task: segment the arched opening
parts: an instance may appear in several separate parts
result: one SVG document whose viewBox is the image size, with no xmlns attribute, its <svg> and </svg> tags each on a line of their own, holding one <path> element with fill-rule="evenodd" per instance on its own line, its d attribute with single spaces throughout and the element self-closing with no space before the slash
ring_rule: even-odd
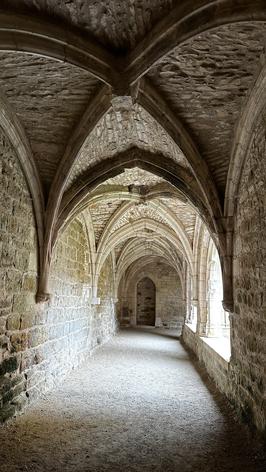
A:
<svg viewBox="0 0 266 472">
<path fill-rule="evenodd" d="M 56 236 L 58 231 L 65 222 L 75 214 L 78 214 L 87 204 L 87 199 L 90 194 L 108 181 L 114 181 L 119 176 L 124 174 L 125 169 L 130 170 L 137 168 L 161 179 L 172 189 L 176 191 L 192 205 L 208 226 L 209 230 L 214 233 L 217 229 L 217 222 L 214 218 L 211 210 L 196 181 L 187 170 L 169 158 L 160 154 L 155 154 L 138 148 L 134 146 L 125 152 L 121 152 L 103 162 L 97 163 L 82 175 L 82 185 L 77 179 L 67 191 L 61 203 L 60 214 L 57 221 L 53 240 L 56 240 Z M 136 191 L 133 186 L 130 191 L 131 193 Z"/>
<path fill-rule="evenodd" d="M 137 284 L 137 292 L 136 315 L 136 321 L 138 326 L 155 326 L 156 302 L 156 289 L 155 285 L 151 279 L 147 277 L 143 277 Z"/>
<path fill-rule="evenodd" d="M 203 278 L 202 289 L 200 295 L 200 305 L 201 309 L 198 324 L 203 341 L 206 343 L 221 356 L 228 361 L 231 355 L 230 332 L 230 326 L 229 315 L 224 309 L 222 304 L 223 296 L 223 283 L 221 265 L 218 251 L 212 239 L 209 238 L 204 251 L 205 255 L 201 260 L 201 277 Z"/>
<path fill-rule="evenodd" d="M 228 313 L 224 310 L 222 305 L 223 293 L 223 286 L 221 266 L 217 249 L 213 244 L 211 252 L 211 256 L 209 261 L 209 265 L 207 285 L 207 310 L 208 314 L 207 329 L 207 335 L 211 337 L 218 337 L 229 336 L 229 318 Z"/>
<path fill-rule="evenodd" d="M 243 460 L 245 470 L 265 470 L 253 461 L 246 465 L 239 448 L 240 441 L 245 450 L 247 442 L 236 424 L 237 440 L 232 442 L 232 414 L 219 416 L 211 398 L 209 412 L 207 406 L 209 392 L 190 379 L 189 359 L 178 339 L 191 349 L 232 405 L 264 434 L 266 430 L 265 390 L 265 280 L 266 96 L 265 35 L 266 27 L 265 0 L 225 0 L 173 2 L 169 0 L 109 2 L 70 2 L 22 0 L 10 2 L 2 0 L 0 16 L 0 188 L 1 207 L 0 318 L 0 423 L 18 412 L 78 366 L 83 366 L 64 395 L 62 388 L 52 408 L 51 396 L 38 415 L 29 413 L 34 422 L 22 420 L 17 429 L 27 445 L 38 427 L 37 443 L 28 452 L 21 442 L 15 462 L 12 452 L 17 433 L 11 430 L 9 450 L 4 433 L 0 433 L 0 456 L 10 470 L 42 468 L 44 447 L 52 452 L 43 465 L 50 469 L 78 469 L 143 470 L 184 468 L 184 455 L 175 454 L 177 436 L 179 450 L 192 450 L 190 469 L 204 469 L 203 450 L 207 468 L 214 470 L 218 463 L 227 470 L 243 468 L 237 458 Z M 93 350 L 114 336 L 111 355 L 108 346 L 91 359 Z M 232 467 L 225 465 L 224 456 L 232 458 L 234 443 L 237 456 Z M 57 442 L 66 445 L 54 452 L 51 440 L 62 430 Z M 83 438 L 92 437 L 88 455 Z M 123 455 L 129 436 L 135 439 Z M 72 464 L 67 454 L 75 444 Z M 165 439 L 158 452 L 158 436 Z"/>
</svg>

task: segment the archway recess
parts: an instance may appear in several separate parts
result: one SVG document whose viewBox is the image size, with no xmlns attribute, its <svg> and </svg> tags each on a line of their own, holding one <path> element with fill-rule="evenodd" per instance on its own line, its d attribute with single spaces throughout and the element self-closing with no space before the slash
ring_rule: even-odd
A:
<svg viewBox="0 0 266 472">
<path fill-rule="evenodd" d="M 20 360 L 15 370 L 20 375 L 28 361 L 33 363 L 32 344 L 44 341 L 47 346 L 55 332 L 43 325 L 58 318 L 58 312 L 72 320 L 63 330 L 69 333 L 77 327 L 70 315 L 73 303 L 83 331 L 83 347 L 88 348 L 88 332 L 95 334 L 95 339 L 105 339 L 101 328 L 109 324 L 108 333 L 114 332 L 116 320 L 115 311 L 127 306 L 128 298 L 143 277 L 149 277 L 156 285 L 156 325 L 177 325 L 177 313 L 187 339 L 229 398 L 251 415 L 261 431 L 266 425 L 262 387 L 264 364 L 261 355 L 264 337 L 264 275 L 265 125 L 266 76 L 265 53 L 266 14 L 265 0 L 188 0 L 176 2 L 172 0 L 75 1 L 61 0 L 1 0 L 0 17 L 0 72 L 1 196 L 3 220 L 1 283 L 5 306 L 1 321 L 3 336 L 2 362 Z M 210 363 L 207 348 L 202 348 L 204 342 L 228 331 L 228 320 L 232 327 L 232 364 L 225 374 L 224 363 Z M 135 321 L 135 304 L 128 303 L 130 323 Z M 168 319 L 161 301 L 167 299 Z M 80 347 L 76 341 L 73 352 L 78 353 Z M 215 312 L 219 314 L 219 323 L 212 317 Z M 61 270 L 60 261 L 67 267 L 67 271 Z M 58 272 L 53 269 L 55 259 L 58 264 Z M 39 308 L 35 305 L 35 300 L 44 304 Z M 44 362 L 51 365 L 48 353 Z M 26 384 L 33 383 L 29 374 Z M 73 347 L 71 334 L 69 354 Z M 82 311 L 88 315 L 84 321 Z M 11 399 L 12 410 L 16 402 Z"/>
</svg>

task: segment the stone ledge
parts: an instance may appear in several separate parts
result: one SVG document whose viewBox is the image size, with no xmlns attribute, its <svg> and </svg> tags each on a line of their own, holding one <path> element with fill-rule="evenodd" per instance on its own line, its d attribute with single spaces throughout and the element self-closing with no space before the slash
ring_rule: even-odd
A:
<svg viewBox="0 0 266 472">
<path fill-rule="evenodd" d="M 230 338 L 220 337 L 222 338 L 216 338 L 200 337 L 201 340 L 208 345 L 211 349 L 215 351 L 215 353 L 222 357 L 226 362 L 230 362 L 231 352 L 230 342 Z"/>
<path fill-rule="evenodd" d="M 211 338 L 197 335 L 196 331 L 195 326 L 186 323 L 185 328 L 189 329 L 198 340 L 200 342 L 202 342 L 208 346 L 211 350 L 225 361 L 228 363 L 230 362 L 231 353 L 230 342 L 230 338 L 222 337 L 218 338 L 214 337 Z M 226 341 L 226 345 L 224 346 L 222 341 Z"/>
<path fill-rule="evenodd" d="M 223 393 L 229 398 L 230 398 L 231 387 L 230 382 L 230 377 L 229 373 L 230 369 L 230 362 L 229 362 L 209 345 L 205 341 L 205 340 L 192 331 L 189 326 L 185 325 L 183 331 L 182 338 L 185 345 L 191 350 L 192 350 L 200 362 L 205 368 L 210 377 L 214 380 L 219 390 Z"/>
</svg>

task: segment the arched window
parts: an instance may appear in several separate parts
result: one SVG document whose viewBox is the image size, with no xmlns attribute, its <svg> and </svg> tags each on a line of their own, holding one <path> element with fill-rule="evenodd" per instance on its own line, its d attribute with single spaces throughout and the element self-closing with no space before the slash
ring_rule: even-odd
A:
<svg viewBox="0 0 266 472">
<path fill-rule="evenodd" d="M 137 285 L 137 300 L 136 319 L 137 325 L 148 326 L 155 326 L 155 315 L 156 293 L 156 289 L 154 283 L 149 277 L 145 277 L 139 281 Z"/>
<path fill-rule="evenodd" d="M 186 299 L 187 303 L 186 308 L 187 311 L 186 316 L 186 323 L 188 323 L 193 331 L 196 331 L 197 319 L 197 303 L 198 302 L 193 299 L 193 280 L 190 272 L 187 271 L 186 278 Z"/>
<path fill-rule="evenodd" d="M 207 309 L 208 313 L 207 330 L 207 335 L 216 337 L 229 336 L 229 320 L 228 313 L 224 311 L 222 304 L 223 294 L 223 286 L 221 266 L 218 252 L 213 242 L 211 242 L 211 247 L 209 253 L 207 288 Z"/>
</svg>

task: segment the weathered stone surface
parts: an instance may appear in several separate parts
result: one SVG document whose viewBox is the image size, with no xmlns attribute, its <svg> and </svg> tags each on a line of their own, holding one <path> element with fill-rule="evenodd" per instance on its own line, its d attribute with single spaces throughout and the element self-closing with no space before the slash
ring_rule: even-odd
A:
<svg viewBox="0 0 266 472">
<path fill-rule="evenodd" d="M 141 204 L 130 207 L 112 227 L 110 232 L 111 234 L 123 227 L 125 225 L 139 220 L 144 218 L 154 220 L 155 222 L 162 223 L 168 225 L 167 221 L 158 214 L 155 209 L 151 208 L 148 204 L 145 203 Z"/>
<path fill-rule="evenodd" d="M 126 150 L 131 147 L 136 146 L 154 152 L 161 152 L 172 159 L 176 162 L 186 167 L 187 163 L 181 151 L 171 138 L 158 122 L 157 122 L 140 106 L 137 104 L 130 110 L 122 111 L 115 111 L 112 109 L 102 118 L 88 137 L 83 146 L 72 170 L 68 182 L 68 187 L 89 168 L 103 160 L 111 157 L 118 153 Z"/>
<path fill-rule="evenodd" d="M 241 180 L 235 225 L 234 260 L 234 288 L 235 310 L 232 321 L 233 337 L 232 354 L 233 384 L 235 388 L 234 395 L 234 401 L 240 408 L 249 421 L 254 421 L 260 430 L 264 430 L 266 426 L 266 413 L 265 398 L 266 386 L 265 382 L 266 348 L 265 338 L 266 334 L 265 319 L 266 300 L 265 296 L 266 280 L 266 203 L 265 199 L 266 177 L 266 146 L 265 123 L 263 117 L 255 128 Z"/>
<path fill-rule="evenodd" d="M 196 363 L 192 363 L 190 358 L 176 338 L 175 331 L 158 329 L 138 330 L 123 331 L 95 354 L 88 362 L 67 377 L 61 385 L 57 385 L 54 391 L 42 398 L 23 415 L 0 429 L 1 458 L 4 464 L 3 472 L 20 470 L 22 463 L 25 470 L 46 470 L 75 472 L 79 470 L 111 472 L 125 470 L 146 471 L 189 472 L 202 470 L 206 472 L 223 472 L 228 471 L 261 472 L 265 470 L 266 456 L 251 438 L 244 426 L 236 422 L 229 406 Z"/>
<path fill-rule="evenodd" d="M 53 291 L 53 298 L 47 307 L 35 305 L 36 277 L 36 256 L 35 229 L 32 205 L 28 190 L 14 150 L 2 131 L 0 139 L 1 215 L 1 275 L 0 380 L 1 387 L 0 396 L 0 419 L 5 420 L 17 410 L 22 408 L 26 402 L 36 399 L 41 392 L 54 385 L 55 381 L 85 359 L 96 344 L 104 341 L 115 332 L 115 313 L 109 314 L 108 307 L 113 295 L 106 290 L 104 294 L 106 306 L 102 317 L 95 316 L 91 303 L 91 282 L 89 249 L 85 225 L 78 219 L 74 220 L 60 236 L 53 254 L 50 281 Z"/>
<path fill-rule="evenodd" d="M 96 305 L 94 308 L 94 313 L 92 321 L 93 343 L 96 345 L 108 340 L 117 330 L 117 325 L 115 301 L 114 282 L 114 271 L 111 256 L 109 256 L 106 260 L 102 268 L 99 279 L 98 286 L 98 294 L 100 301 L 100 305 Z"/>
<path fill-rule="evenodd" d="M 0 369 L 0 374 L 1 376 L 7 373 L 12 372 L 18 368 L 18 362 L 17 357 L 13 356 L 13 357 L 6 358 L 1 364 Z"/>
<path fill-rule="evenodd" d="M 28 276 L 36 280 L 36 263 L 32 265 L 32 254 L 36 259 L 35 232 L 32 205 L 28 190 L 14 150 L 5 136 L 2 130 L 0 130 L 0 153 L 1 157 L 0 164 L 1 208 L 1 227 L 0 231 L 1 271 L 2 288 L 1 293 L 1 334 L 3 334 L 0 352 L 0 379 L 7 373 L 19 369 L 19 358 L 11 354 L 22 349 L 26 348 L 25 341 L 18 332 L 20 328 L 21 316 L 26 306 L 33 306 L 35 283 L 30 287 L 23 287 L 23 277 Z"/>
<path fill-rule="evenodd" d="M 187 202 L 183 202 L 179 199 L 172 199 L 161 197 L 160 201 L 170 209 L 175 216 L 181 223 L 183 225 L 191 243 L 193 243 L 195 228 L 196 218 L 197 214 L 195 210 L 192 205 Z"/>
<path fill-rule="evenodd" d="M 234 230 L 233 267 L 234 310 L 231 316 L 231 340 L 232 352 L 229 364 L 217 354 L 196 334 L 186 326 L 183 333 L 184 341 L 196 354 L 218 386 L 228 397 L 244 420 L 256 426 L 259 431 L 264 432 L 266 420 L 265 399 L 265 368 L 266 362 L 265 339 L 265 289 L 266 285 L 265 270 L 265 263 L 266 247 L 265 242 L 266 226 L 265 203 L 266 171 L 265 160 L 266 146 L 265 125 L 264 120 L 261 116 L 259 121 L 254 127 L 242 172 L 238 191 Z M 200 293 L 206 283 L 206 268 L 202 268 L 199 278 Z M 205 306 L 198 303 L 198 316 L 202 317 L 206 310 Z M 205 244 L 203 239 L 202 244 L 203 249 L 202 254 L 206 253 Z"/>
<path fill-rule="evenodd" d="M 102 233 L 107 223 L 114 213 L 122 204 L 121 200 L 105 200 L 105 201 L 94 204 L 89 205 L 89 209 L 91 216 L 93 224 L 96 244 L 97 244 Z"/>
<path fill-rule="evenodd" d="M 236 124 L 247 93 L 254 82 L 261 66 L 260 57 L 264 50 L 266 28 L 264 24 L 252 23 L 251 22 L 220 27 L 210 32 L 203 33 L 174 50 L 170 55 L 162 59 L 159 64 L 152 68 L 148 75 L 152 82 L 163 94 L 176 112 L 182 119 L 194 137 L 204 158 L 208 164 L 220 191 L 224 193 L 232 143 Z"/>
<path fill-rule="evenodd" d="M 196 334 L 185 324 L 182 334 L 182 338 L 185 344 L 190 350 L 194 352 L 199 360 L 205 368 L 209 375 L 215 382 L 220 391 L 224 392 L 229 398 L 231 394 L 230 377 L 230 364 L 213 349 L 201 338 Z"/>
<path fill-rule="evenodd" d="M 108 47 L 113 46 L 120 52 L 126 49 L 134 47 L 139 40 L 145 36 L 156 22 L 164 15 L 168 13 L 173 5 L 173 0 L 149 0 L 145 2 L 141 0 L 135 0 L 128 2 L 124 0 L 108 0 L 103 3 L 98 1 L 88 2 L 81 0 L 39 0 L 36 2 L 33 0 L 3 0 L 4 5 L 10 6 L 44 15 L 48 14 L 58 21 L 62 21 L 68 25 L 73 25 L 96 37 L 102 43 Z"/>
<path fill-rule="evenodd" d="M 133 185 L 138 186 L 143 185 L 150 188 L 159 183 L 165 182 L 163 179 L 147 171 L 137 168 L 125 169 L 123 173 L 113 178 L 109 179 L 104 183 L 107 185 L 112 185 L 117 186 L 115 185 L 128 186 Z"/>
<path fill-rule="evenodd" d="M 63 156 L 66 145 L 66 140 L 81 117 L 97 85 L 98 81 L 87 72 L 66 64 L 63 64 L 53 60 L 27 54 L 2 53 L 0 55 L 1 68 L 0 73 L 0 88 L 4 93 L 23 125 L 30 140 L 31 146 L 45 186 L 50 183 L 56 170 L 59 161 Z"/>
<path fill-rule="evenodd" d="M 172 0 L 86 2 L 82 1 L 33 0 L 3 0 L 0 7 L 26 12 L 24 31 L 17 32 L 16 17 L 10 27 L 4 20 L 1 31 L 2 49 L 12 48 L 12 52 L 1 52 L 0 87 L 4 95 L 0 114 L 1 125 L 7 132 L 14 146 L 0 133 L 1 216 L 0 221 L 0 408 L 2 420 L 34 399 L 90 355 L 91 350 L 116 332 L 116 308 L 127 322 L 136 315 L 135 290 L 141 277 L 149 277 L 156 285 L 156 323 L 166 327 L 173 326 L 181 330 L 185 314 L 195 331 L 184 328 L 184 340 L 196 353 L 218 385 L 243 415 L 264 432 L 266 425 L 265 398 L 265 232 L 265 133 L 264 112 L 260 113 L 262 121 L 252 128 L 248 122 L 264 104 L 265 76 L 265 22 L 255 20 L 263 17 L 262 2 L 212 2 L 213 9 L 211 15 L 206 2 L 196 2 L 195 6 L 201 5 L 200 14 L 175 25 L 163 17 L 176 6 Z M 215 243 L 221 257 L 224 288 L 224 306 L 233 311 L 231 321 L 232 359 L 228 365 L 201 337 L 217 334 L 213 313 L 217 313 L 228 343 L 229 318 L 221 308 L 222 284 L 219 255 L 214 259 Z M 82 176 L 94 179 L 118 163 L 122 167 L 137 164 L 165 176 L 171 185 L 145 171 L 132 168 L 94 189 L 91 195 L 85 195 L 86 183 Z M 46 273 L 38 272 L 52 257 L 49 280 L 52 297 L 48 304 L 35 304 L 36 285 L 39 280 L 39 299 L 49 298 L 41 292 Z M 106 232 L 105 244 L 98 245 L 108 222 L 126 201 L 131 205 Z M 181 35 L 198 26 L 203 32 L 169 52 Z M 42 222 L 54 244 L 56 230 L 61 228 L 53 253 L 49 251 L 49 244 L 42 246 Z M 72 140 L 52 193 L 48 197 L 48 190 L 71 136 Z M 47 23 L 46 30 L 36 36 L 39 26 L 31 16 L 32 11 Z M 132 48 L 162 19 L 159 26 L 132 55 Z M 82 189 L 87 207 L 80 216 L 76 205 Z M 40 181 L 25 145 L 29 139 L 40 175 Z M 234 245 L 234 292 L 232 297 L 231 257 Z M 227 25 L 207 30 L 220 16 Z M 238 14 L 246 14 L 253 21 L 235 23 Z M 247 110 L 239 124 L 237 134 L 235 128 L 242 107 Z M 15 123 L 9 107 L 14 111 L 26 132 Z M 63 196 L 62 191 L 72 162 L 73 168 Z M 151 65 L 152 57 L 160 57 L 166 49 L 168 55 Z M 146 77 L 131 85 L 141 69 Z M 95 37 L 108 48 L 96 47 L 91 37 Z M 87 69 L 106 82 L 108 86 L 91 77 Z M 178 2 L 180 16 L 188 5 Z M 232 142 L 234 146 L 232 157 L 233 172 L 229 164 Z M 25 179 L 18 163 L 16 151 L 24 169 Z M 242 173 L 239 188 L 231 191 Z M 242 170 L 241 155 L 248 154 Z M 58 58 L 59 62 L 43 57 L 51 55 Z M 44 247 L 48 252 L 37 260 Z M 243 122 L 245 139 L 239 131 Z M 229 189 L 224 200 L 226 182 Z M 81 126 L 75 128 L 82 115 Z M 259 79 L 253 84 L 260 69 Z"/>
</svg>

